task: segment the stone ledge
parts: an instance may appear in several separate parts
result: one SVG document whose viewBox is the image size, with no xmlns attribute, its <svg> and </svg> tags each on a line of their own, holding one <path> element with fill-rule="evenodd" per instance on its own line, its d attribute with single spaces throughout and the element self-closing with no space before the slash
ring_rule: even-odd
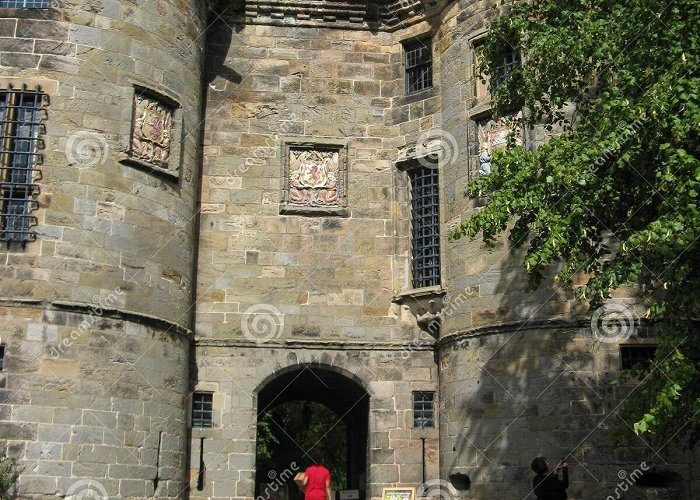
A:
<svg viewBox="0 0 700 500">
<path fill-rule="evenodd" d="M 44 301 L 35 299 L 9 298 L 0 298 L 0 307 L 32 307 L 37 309 L 70 312 L 84 314 L 88 314 L 96 309 L 101 309 L 103 313 L 98 316 L 102 318 L 124 320 L 157 328 L 191 339 L 193 335 L 192 331 L 184 326 L 170 321 L 147 314 L 116 308 L 110 308 L 98 307 L 100 304 L 88 304 L 80 302 L 58 301 Z"/>
<path fill-rule="evenodd" d="M 263 349 L 276 348 L 292 349 L 325 350 L 354 351 L 360 350 L 375 351 L 433 351 L 433 343 L 397 342 L 356 341 L 340 340 L 290 340 L 284 339 L 272 340 L 262 343 L 241 339 L 213 339 L 196 336 L 194 340 L 195 347 L 227 347 Z"/>
<path fill-rule="evenodd" d="M 444 335 L 436 343 L 438 348 L 441 349 L 458 342 L 461 340 L 505 333 L 513 333 L 519 331 L 525 331 L 537 329 L 573 329 L 590 328 L 590 319 L 543 319 L 541 320 L 527 320 L 499 323 L 491 325 L 474 327 Z"/>
<path fill-rule="evenodd" d="M 318 207 L 302 206 L 284 205 L 280 207 L 279 215 L 322 216 L 327 216 L 348 217 L 351 215 L 349 209 L 345 207 Z"/>
<path fill-rule="evenodd" d="M 162 178 L 165 180 L 178 183 L 180 178 L 178 170 L 167 170 L 129 156 L 124 153 L 120 153 L 118 161 L 122 164 L 142 170 Z"/>
<path fill-rule="evenodd" d="M 392 302 L 400 304 L 404 303 L 410 300 L 414 300 L 426 298 L 435 298 L 444 296 L 447 292 L 441 285 L 436 285 L 434 286 L 426 287 L 408 290 L 397 294 L 392 298 Z"/>
</svg>

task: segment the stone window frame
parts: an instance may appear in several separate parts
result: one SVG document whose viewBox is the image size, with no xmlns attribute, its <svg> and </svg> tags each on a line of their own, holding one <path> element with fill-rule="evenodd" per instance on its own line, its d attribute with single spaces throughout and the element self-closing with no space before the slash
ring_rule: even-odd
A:
<svg viewBox="0 0 700 500">
<path fill-rule="evenodd" d="M 191 417 L 191 427 L 198 429 L 210 429 L 215 427 L 214 422 L 214 391 L 197 390 L 192 392 L 190 419 Z M 196 424 L 195 413 L 199 410 L 195 407 L 197 396 L 209 396 L 211 407 L 208 422 L 203 419 L 198 419 L 197 422 L 205 422 L 209 425 Z"/>
<path fill-rule="evenodd" d="M 444 183 L 445 176 L 438 172 L 439 226 L 440 231 L 439 242 L 440 274 L 437 285 L 418 288 L 413 288 L 413 271 L 412 260 L 409 264 L 405 289 L 394 295 L 392 301 L 399 304 L 411 302 L 413 303 L 434 302 L 439 310 L 442 306 L 441 297 L 448 293 L 445 286 L 446 240 L 446 233 L 443 229 L 445 218 L 445 206 L 443 198 L 445 192 Z M 397 170 L 406 176 L 409 204 L 412 204 L 412 189 L 409 176 L 409 171 L 422 166 L 421 162 L 425 163 L 437 158 L 437 152 L 428 151 L 423 154 L 416 155 L 415 150 L 396 163 Z M 409 216 L 409 234 L 401 236 L 411 241 L 412 231 L 412 216 Z M 411 259 L 413 250 L 409 248 Z M 439 163 L 435 168 L 440 169 Z"/>
<path fill-rule="evenodd" d="M 414 390 L 412 393 L 412 414 L 413 412 L 412 427 L 419 429 L 436 428 L 435 416 L 436 391 L 428 390 Z M 420 419 L 427 419 L 431 425 L 418 425 Z M 430 399 L 418 399 L 417 396 L 425 396 L 430 395 Z M 428 408 L 423 407 L 426 403 L 430 403 Z M 424 414 L 427 414 L 428 416 L 419 417 Z M 421 408 L 417 408 L 417 405 L 421 405 Z"/>
<path fill-rule="evenodd" d="M 481 167 L 480 156 L 481 152 L 478 132 L 480 124 L 485 121 L 489 121 L 493 116 L 493 110 L 489 88 L 489 79 L 482 85 L 477 72 L 477 49 L 484 41 L 488 33 L 488 28 L 483 28 L 471 33 L 468 37 L 471 55 L 469 69 L 473 83 L 472 88 L 473 98 L 467 114 L 470 121 L 469 128 L 469 142 L 475 141 L 473 146 L 469 146 L 468 175 L 469 181 L 485 174 L 480 173 Z M 521 130 L 521 141 L 523 145 L 527 144 L 526 130 Z M 478 93 L 479 88 L 485 89 L 484 96 Z M 478 199 L 476 204 L 481 205 L 484 200 Z M 513 114 L 520 112 L 514 110 Z M 522 64 L 522 56 L 519 63 Z"/>
<path fill-rule="evenodd" d="M 348 204 L 348 194 L 347 196 L 349 163 L 348 154 L 348 139 L 319 138 L 281 137 L 282 170 L 280 208 L 279 215 L 328 216 L 349 217 L 351 213 Z M 339 168 L 338 177 L 340 192 L 339 206 L 335 207 L 318 206 L 318 207 L 289 204 L 289 182 L 290 168 L 289 159 L 291 149 L 319 149 L 339 152 Z"/>
<path fill-rule="evenodd" d="M 11 78 L 2 78 L 0 82 L 4 112 L 0 122 L 2 128 L 3 144 L 0 148 L 2 152 L 2 160 L 0 164 L 0 178 L 3 182 L 3 188 L 0 194 L 0 240 L 9 247 L 13 243 L 20 243 L 24 249 L 26 243 L 36 241 L 36 234 L 31 228 L 37 224 L 37 216 L 33 214 L 40 207 L 36 198 L 40 190 L 38 181 L 41 177 L 41 167 L 44 161 L 44 155 L 42 151 L 45 147 L 46 123 L 48 115 L 47 108 L 50 102 L 50 94 L 36 81 Z M 35 115 L 29 122 L 20 122 L 20 111 L 35 111 Z M 28 143 L 32 150 L 24 151 L 17 151 L 18 143 Z M 29 127 L 30 136 L 19 135 L 21 128 Z M 17 156 L 28 158 L 17 160 Z"/>
<path fill-rule="evenodd" d="M 477 54 L 477 48 L 483 44 L 488 33 L 488 28 L 483 28 L 472 33 L 468 37 L 468 42 L 471 54 L 469 68 L 471 78 L 473 81 L 472 89 L 473 97 L 471 108 L 473 109 L 472 114 L 484 115 L 490 114 L 492 108 L 490 90 L 490 77 L 487 77 L 485 83 L 481 83 L 477 68 L 478 61 Z M 510 51 L 517 54 L 518 66 L 522 65 L 524 60 L 521 53 Z M 504 65 L 493 68 L 497 70 L 502 68 L 511 66 L 504 63 Z M 508 77 L 509 72 L 506 70 L 505 75 L 499 85 Z"/>
<path fill-rule="evenodd" d="M 434 65 L 433 42 L 432 33 L 428 32 L 401 41 L 403 52 L 404 86 L 404 95 L 411 96 L 431 90 L 434 86 L 433 75 Z M 430 85 L 414 90 L 410 90 L 410 75 L 409 70 L 423 67 L 428 68 Z M 428 49 L 429 60 L 414 64 L 409 67 L 409 58 L 411 53 L 417 50 L 417 45 Z"/>
<path fill-rule="evenodd" d="M 468 42 L 470 49 L 469 69 L 473 83 L 472 87 L 473 97 L 473 102 L 471 107 L 477 107 L 477 113 L 487 114 L 491 112 L 491 98 L 489 90 L 489 79 L 487 78 L 485 83 L 481 83 L 480 76 L 477 70 L 478 61 L 477 52 L 477 48 L 483 44 L 488 33 L 488 28 L 483 28 L 471 34 L 468 38 Z"/>
<path fill-rule="evenodd" d="M 119 158 L 120 163 L 154 174 L 167 180 L 179 182 L 181 178 L 184 148 L 182 143 L 184 138 L 184 113 L 181 105 L 173 93 L 162 87 L 156 89 L 139 82 L 133 82 L 129 90 L 131 106 L 125 106 L 123 118 L 129 122 L 128 132 L 122 148 L 125 152 L 120 153 Z M 162 102 L 172 108 L 172 123 L 170 153 L 171 168 L 166 169 L 131 156 L 132 152 L 132 138 L 134 133 L 136 104 L 135 99 L 137 95 L 145 95 Z"/>
</svg>

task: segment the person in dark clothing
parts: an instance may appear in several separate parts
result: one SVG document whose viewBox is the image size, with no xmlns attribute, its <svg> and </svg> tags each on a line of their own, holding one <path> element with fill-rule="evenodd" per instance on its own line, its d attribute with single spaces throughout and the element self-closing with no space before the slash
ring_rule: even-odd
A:
<svg viewBox="0 0 700 500">
<path fill-rule="evenodd" d="M 545 457 L 537 457 L 532 461 L 531 466 L 536 475 L 533 479 L 533 490 L 538 500 L 567 500 L 567 495 L 566 490 L 569 484 L 568 469 L 568 464 L 562 459 L 557 466 L 554 471 L 550 471 L 549 463 Z M 563 476 L 561 480 L 557 477 L 559 470 L 563 471 Z"/>
</svg>

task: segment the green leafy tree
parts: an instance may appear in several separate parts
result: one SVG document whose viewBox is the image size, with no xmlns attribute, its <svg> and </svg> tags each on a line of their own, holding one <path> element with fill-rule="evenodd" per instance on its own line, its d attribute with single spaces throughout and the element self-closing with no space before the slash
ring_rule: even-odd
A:
<svg viewBox="0 0 700 500">
<path fill-rule="evenodd" d="M 16 493 L 17 483 L 20 473 L 16 460 L 7 456 L 3 453 L 0 457 L 0 499 L 11 499 L 15 497 Z"/>
<path fill-rule="evenodd" d="M 294 401 L 282 404 L 264 413 L 258 421 L 257 463 L 256 468 L 263 479 L 268 470 L 274 470 L 279 473 L 294 462 L 303 470 L 314 462 L 321 462 L 331 471 L 332 489 L 342 489 L 346 487 L 347 479 L 347 429 L 345 423 L 334 412 L 324 405 L 310 401 Z"/>
<path fill-rule="evenodd" d="M 513 145 L 492 155 L 493 171 L 470 185 L 469 196 L 486 196 L 488 203 L 465 219 L 451 237 L 482 235 L 486 242 L 509 230 L 510 247 L 526 247 L 524 264 L 535 287 L 553 265 L 565 263 L 556 278 L 573 286 L 573 277 L 588 277 L 586 285 L 574 288 L 579 299 L 589 301 L 592 310 L 601 306 L 616 288 L 631 284 L 649 307 L 646 316 L 658 332 L 660 342 L 654 363 L 637 389 L 625 401 L 623 413 L 635 419 L 634 431 L 661 441 L 682 436 L 693 446 L 700 437 L 700 343 L 693 319 L 698 318 L 700 282 L 698 260 L 700 169 L 698 134 L 700 127 L 700 3 L 695 0 L 541 0 L 518 3 L 491 24 L 489 36 L 482 47 L 480 69 L 485 76 L 501 64 L 508 43 L 522 55 L 523 63 L 496 87 L 497 78 L 491 78 L 491 92 L 496 116 L 511 116 L 512 126 L 529 127 L 539 124 L 557 133 L 534 152 Z M 519 119 L 512 111 L 525 110 Z"/>
</svg>

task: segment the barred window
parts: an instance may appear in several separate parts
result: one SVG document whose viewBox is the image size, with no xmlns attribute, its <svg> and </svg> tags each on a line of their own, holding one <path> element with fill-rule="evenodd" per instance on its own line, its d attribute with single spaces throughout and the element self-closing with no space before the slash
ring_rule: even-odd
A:
<svg viewBox="0 0 700 500">
<path fill-rule="evenodd" d="M 49 8 L 49 0 L 0 0 L 0 8 Z"/>
<path fill-rule="evenodd" d="M 515 68 L 519 67 L 521 64 L 520 54 L 510 46 L 507 46 L 503 52 L 502 64 L 499 65 L 493 68 L 494 88 L 497 88 L 506 81 Z"/>
<path fill-rule="evenodd" d="M 43 157 L 38 151 L 43 145 L 40 138 L 45 132 L 42 122 L 41 109 L 46 97 L 40 89 L 33 91 L 25 89 L 17 90 L 11 88 L 0 91 L 0 125 L 2 132 L 0 148 L 0 240 L 8 242 L 18 241 L 23 243 L 36 240 L 29 228 L 36 223 L 36 218 L 30 213 L 38 207 L 34 195 L 39 191 L 35 181 L 38 176 L 37 166 L 42 163 Z"/>
<path fill-rule="evenodd" d="M 432 59 L 431 38 L 425 38 L 404 44 L 405 56 L 405 82 L 406 94 L 418 92 L 432 87 Z"/>
<path fill-rule="evenodd" d="M 622 369 L 642 368 L 649 365 L 655 356 L 656 349 L 656 345 L 621 345 L 620 349 L 621 365 Z"/>
<path fill-rule="evenodd" d="M 213 394 L 204 392 L 195 392 L 193 395 L 192 418 L 192 427 L 213 427 Z"/>
<path fill-rule="evenodd" d="M 434 427 L 434 392 L 422 391 L 413 392 L 413 413 L 414 427 L 421 428 Z"/>
<path fill-rule="evenodd" d="M 423 166 L 409 170 L 411 193 L 412 275 L 412 282 L 413 288 L 419 288 L 440 285 L 440 251 L 438 169 Z"/>
</svg>

